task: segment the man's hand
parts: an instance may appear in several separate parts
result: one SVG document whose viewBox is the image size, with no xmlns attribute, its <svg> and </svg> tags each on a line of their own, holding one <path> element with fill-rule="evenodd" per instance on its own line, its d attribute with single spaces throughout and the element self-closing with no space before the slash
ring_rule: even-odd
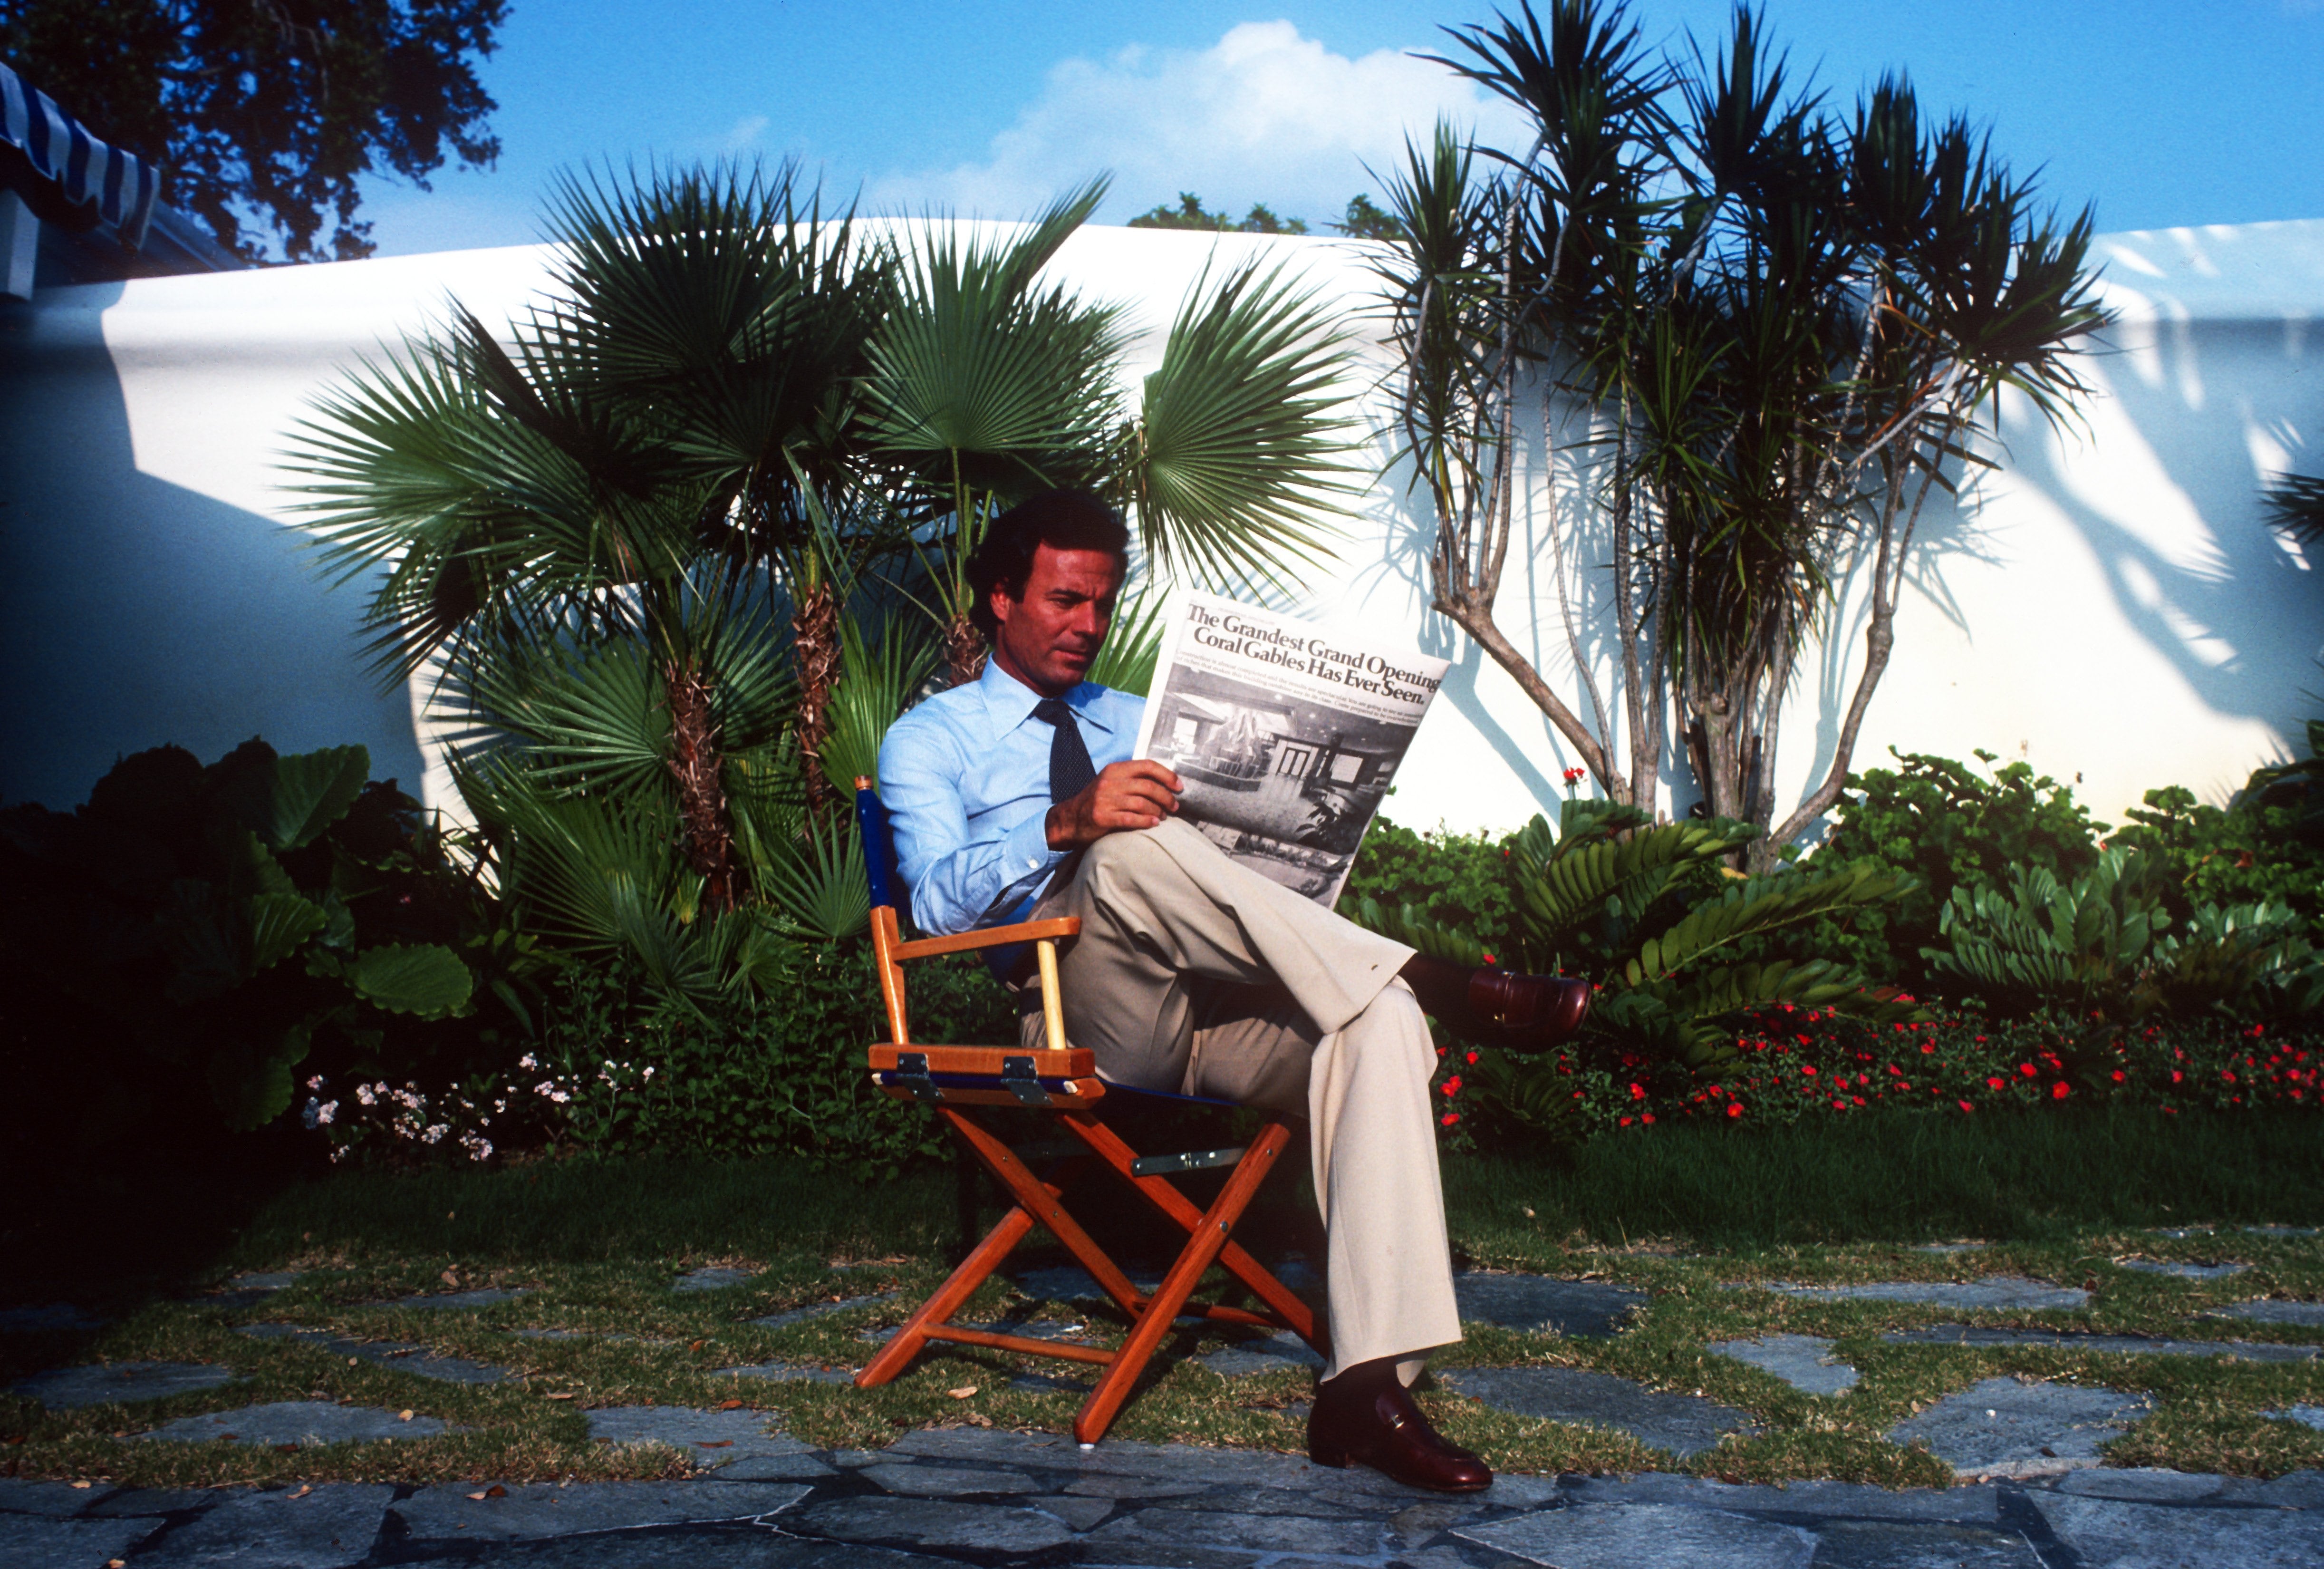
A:
<svg viewBox="0 0 2324 1569">
<path fill-rule="evenodd" d="M 1108 765 L 1091 784 L 1076 795 L 1050 808 L 1045 824 L 1048 845 L 1055 850 L 1081 850 L 1110 833 L 1154 827 L 1176 811 L 1181 782 L 1174 772 L 1152 760 L 1134 760 Z"/>
</svg>

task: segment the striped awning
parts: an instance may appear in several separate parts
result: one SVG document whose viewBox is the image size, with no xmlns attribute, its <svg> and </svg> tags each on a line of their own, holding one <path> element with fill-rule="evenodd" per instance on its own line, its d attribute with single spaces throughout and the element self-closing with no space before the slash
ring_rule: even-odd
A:
<svg viewBox="0 0 2324 1569">
<path fill-rule="evenodd" d="M 22 153 L 36 176 L 52 183 L 61 202 L 75 209 L 94 206 L 96 220 L 114 226 L 123 243 L 134 248 L 143 245 L 159 192 L 161 171 L 152 164 L 96 138 L 46 95 L 28 86 L 12 69 L 0 64 L 0 139 Z"/>
</svg>

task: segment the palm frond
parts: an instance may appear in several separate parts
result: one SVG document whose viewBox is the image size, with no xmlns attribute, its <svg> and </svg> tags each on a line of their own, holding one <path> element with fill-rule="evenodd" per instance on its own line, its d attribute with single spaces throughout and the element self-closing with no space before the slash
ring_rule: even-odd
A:
<svg viewBox="0 0 2324 1569">
<path fill-rule="evenodd" d="M 1349 364 L 1345 336 L 1310 291 L 1287 281 L 1280 265 L 1262 272 L 1256 264 L 1235 269 L 1213 287 L 1206 276 L 1188 293 L 1166 342 L 1162 363 L 1145 383 L 1130 487 L 1144 550 L 1163 572 L 1222 587 L 1250 581 L 1280 586 L 1321 557 L 1337 531 L 1322 520 L 1355 492 L 1346 463 L 1351 448 L 1340 382 Z"/>
</svg>

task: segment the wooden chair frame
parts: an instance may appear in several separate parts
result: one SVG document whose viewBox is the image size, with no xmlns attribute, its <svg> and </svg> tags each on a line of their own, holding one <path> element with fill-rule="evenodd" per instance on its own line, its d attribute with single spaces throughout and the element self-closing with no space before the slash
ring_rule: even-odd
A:
<svg viewBox="0 0 2324 1569">
<path fill-rule="evenodd" d="M 1232 1238 L 1233 1227 L 1292 1139 L 1286 1121 L 1270 1119 L 1243 1149 L 1141 1158 L 1096 1112 L 1109 1094 L 1125 1094 L 1095 1075 L 1093 1054 L 1066 1042 L 1057 969 L 1057 946 L 1079 933 L 1077 918 L 1031 921 L 913 941 L 903 940 L 890 878 L 887 819 L 869 779 L 854 781 L 872 900 L 871 929 L 890 1038 L 870 1049 L 872 1079 L 886 1094 L 927 1102 L 1013 1200 L 1011 1208 L 854 1380 L 858 1388 L 874 1388 L 897 1377 L 931 1341 L 1098 1364 L 1105 1369 L 1073 1423 L 1075 1438 L 1085 1446 L 1102 1438 L 1176 1318 L 1290 1329 L 1321 1351 L 1324 1336 L 1313 1311 Z M 1034 947 L 1043 1005 L 1044 1048 L 922 1045 L 911 1039 L 903 964 L 913 960 L 1030 942 Z M 1114 1350 L 953 1325 L 950 1318 L 1037 1226 L 1047 1230 L 1082 1264 L 1132 1324 L 1128 1338 Z M 1086 1175 L 1111 1171 L 1188 1238 L 1155 1292 L 1142 1294 L 1066 1209 L 1064 1195 Z M 972 1110 L 999 1104 L 1048 1112 L 1079 1147 L 1038 1171 Z M 1259 1311 L 1188 1301 L 1198 1280 L 1216 1262 L 1264 1305 Z M 1162 1174 L 1231 1165 L 1234 1169 L 1211 1205 L 1200 1208 Z"/>
</svg>

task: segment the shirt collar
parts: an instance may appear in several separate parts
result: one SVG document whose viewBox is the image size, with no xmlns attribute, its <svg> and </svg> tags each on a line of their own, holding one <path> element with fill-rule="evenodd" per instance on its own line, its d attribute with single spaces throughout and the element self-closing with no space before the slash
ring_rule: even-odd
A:
<svg viewBox="0 0 2324 1569">
<path fill-rule="evenodd" d="M 1005 734 L 1029 719 L 1043 696 L 1011 676 L 994 660 L 988 656 L 979 685 L 987 713 L 995 725 L 997 734 Z M 1111 734 L 1114 726 L 1096 713 L 1097 703 L 1109 689 L 1086 680 L 1065 694 L 1064 699 L 1079 722 Z"/>
</svg>

